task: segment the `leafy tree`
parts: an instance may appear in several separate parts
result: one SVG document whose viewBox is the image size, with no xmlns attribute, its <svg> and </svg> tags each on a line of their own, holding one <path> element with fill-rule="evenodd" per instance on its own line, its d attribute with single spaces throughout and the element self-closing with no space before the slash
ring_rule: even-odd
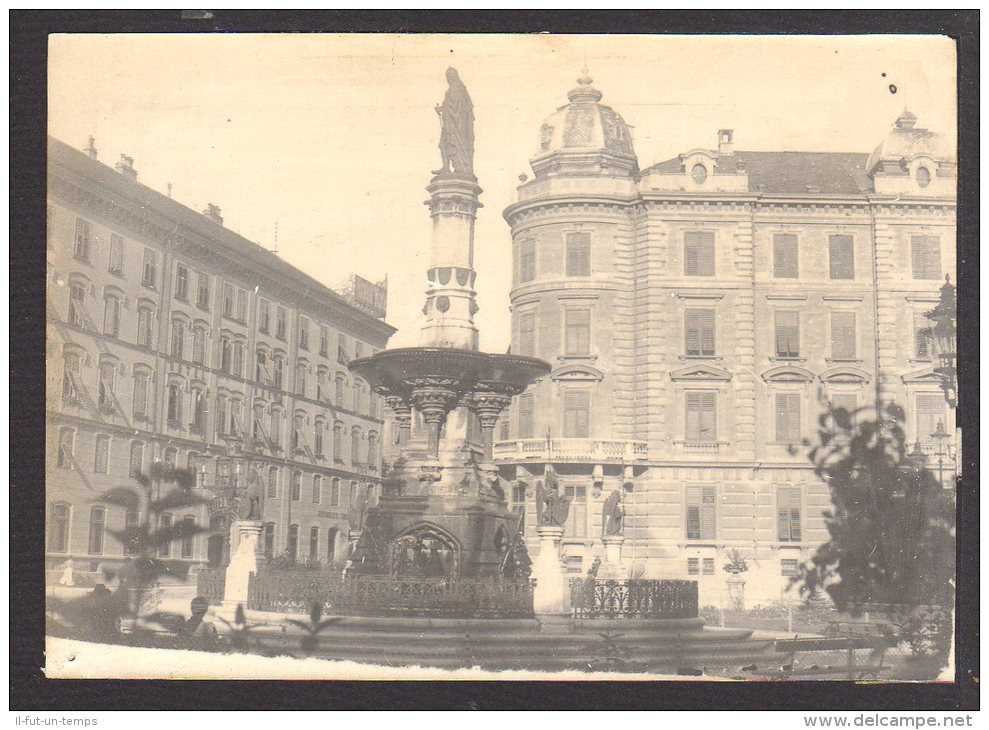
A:
<svg viewBox="0 0 989 730">
<path fill-rule="evenodd" d="M 802 584 L 802 590 L 811 596 L 825 590 L 839 609 L 856 615 L 875 606 L 941 606 L 949 610 L 953 600 L 955 533 L 955 503 L 953 490 L 944 489 L 930 471 L 907 455 L 903 409 L 894 403 L 880 404 L 874 409 L 859 409 L 853 413 L 829 404 L 819 421 L 818 442 L 809 453 L 818 477 L 829 486 L 833 510 L 825 513 L 830 540 L 821 545 L 793 582 Z"/>
</svg>

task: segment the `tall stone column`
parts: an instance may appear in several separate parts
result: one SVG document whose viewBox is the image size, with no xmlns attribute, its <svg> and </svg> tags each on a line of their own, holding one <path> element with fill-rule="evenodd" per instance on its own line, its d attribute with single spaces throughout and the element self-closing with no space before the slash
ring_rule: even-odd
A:
<svg viewBox="0 0 989 730">
<path fill-rule="evenodd" d="M 430 268 L 427 273 L 430 285 L 424 310 L 426 317 L 420 340 L 422 346 L 478 350 L 478 331 L 472 319 L 478 308 L 474 287 L 476 275 L 473 266 L 474 227 L 481 189 L 473 179 L 449 173 L 437 175 L 427 188 L 431 197 L 427 202 L 433 222 Z"/>
<path fill-rule="evenodd" d="M 408 442 L 411 430 L 411 406 L 407 403 L 398 395 L 384 395 L 385 406 L 393 413 L 398 430 L 399 447 L 404 447 Z"/>
<path fill-rule="evenodd" d="M 511 404 L 511 396 L 492 393 L 482 393 L 473 393 L 472 403 L 481 426 L 484 455 L 484 462 L 493 462 L 493 451 L 494 429 L 500 415 L 503 410 Z"/>
<path fill-rule="evenodd" d="M 430 379 L 423 379 L 422 383 L 415 386 L 412 392 L 412 401 L 416 408 L 421 412 L 428 429 L 428 444 L 429 455 L 433 458 L 438 458 L 440 434 L 441 427 L 449 412 L 459 401 L 459 394 L 447 384 L 438 380 L 434 382 Z"/>
</svg>

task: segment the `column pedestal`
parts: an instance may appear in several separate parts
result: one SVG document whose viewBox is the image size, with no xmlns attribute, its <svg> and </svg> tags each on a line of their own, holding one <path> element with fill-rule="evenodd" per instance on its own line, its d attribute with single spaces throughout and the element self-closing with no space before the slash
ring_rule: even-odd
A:
<svg viewBox="0 0 989 730">
<path fill-rule="evenodd" d="M 552 525 L 542 525 L 536 528 L 539 539 L 539 552 L 532 566 L 532 576 L 536 581 L 534 592 L 534 609 L 536 614 L 570 614 L 571 610 L 569 596 L 568 583 L 564 567 L 560 558 L 560 540 L 564 532 L 563 527 Z"/>
<path fill-rule="evenodd" d="M 247 610 L 249 577 L 252 572 L 257 574 L 260 561 L 260 537 L 263 530 L 263 522 L 250 520 L 252 521 L 239 521 L 235 523 L 238 540 L 236 547 L 232 552 L 229 564 L 226 569 L 225 578 L 224 598 L 220 614 L 234 614 L 238 605 L 243 605 Z"/>
<path fill-rule="evenodd" d="M 604 561 L 600 567 L 598 574 L 598 579 L 615 580 L 624 580 L 628 578 L 627 568 L 622 559 L 622 547 L 625 540 L 625 535 L 611 535 L 601 538 L 605 551 Z"/>
</svg>

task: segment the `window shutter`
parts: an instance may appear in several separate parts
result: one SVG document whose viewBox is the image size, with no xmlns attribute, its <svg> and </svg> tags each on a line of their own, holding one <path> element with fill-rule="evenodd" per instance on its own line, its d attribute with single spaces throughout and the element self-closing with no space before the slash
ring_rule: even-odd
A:
<svg viewBox="0 0 989 730">
<path fill-rule="evenodd" d="M 831 335 L 832 357 L 836 359 L 854 359 L 856 355 L 856 329 L 855 312 L 831 312 Z"/>
<path fill-rule="evenodd" d="M 528 282 L 534 279 L 536 271 L 535 244 L 534 240 L 525 240 L 520 242 L 519 249 L 519 279 L 520 283 Z"/>
<path fill-rule="evenodd" d="M 801 491 L 799 487 L 779 487 L 777 494 L 777 503 L 779 522 L 779 541 L 797 541 L 801 540 L 800 529 L 800 519 Z"/>
<path fill-rule="evenodd" d="M 775 315 L 776 335 L 776 353 L 778 357 L 799 357 L 799 313 L 792 311 L 777 311 Z"/>
<path fill-rule="evenodd" d="M 686 394 L 686 440 L 696 442 L 715 442 L 717 437 L 716 426 L 716 394 L 712 392 L 701 392 L 691 391 Z"/>
<path fill-rule="evenodd" d="M 564 438 L 587 438 L 589 434 L 589 394 L 584 391 L 566 391 L 564 398 L 565 417 L 564 432 Z"/>
<path fill-rule="evenodd" d="M 134 394 L 133 413 L 137 416 L 145 416 L 147 413 L 147 402 L 148 376 L 142 373 L 135 376 L 134 385 Z"/>
<path fill-rule="evenodd" d="M 944 400 L 942 394 L 917 394 L 916 399 L 917 406 L 916 413 L 917 434 L 916 438 L 923 443 L 933 443 L 931 436 L 935 431 L 939 420 L 944 426 Z"/>
<path fill-rule="evenodd" d="M 773 240 L 774 274 L 775 278 L 798 278 L 798 259 L 797 236 L 792 234 L 776 234 Z"/>
<path fill-rule="evenodd" d="M 685 353 L 689 356 L 712 356 L 716 355 L 715 336 L 715 309 L 687 309 L 685 313 Z"/>
<path fill-rule="evenodd" d="M 939 238 L 934 236 L 912 236 L 911 241 L 913 279 L 941 279 L 940 243 Z"/>
<path fill-rule="evenodd" d="M 227 426 L 226 422 L 227 414 L 227 401 L 226 397 L 221 395 L 217 397 L 217 404 L 215 422 L 216 431 L 221 434 L 227 433 Z"/>
<path fill-rule="evenodd" d="M 568 234 L 566 241 L 566 276 L 590 276 L 590 245 L 591 239 L 589 233 L 578 232 Z"/>
<path fill-rule="evenodd" d="M 796 394 L 776 394 L 776 440 L 785 443 L 793 443 L 800 440 L 800 396 Z"/>
<path fill-rule="evenodd" d="M 702 494 L 701 517 L 701 539 L 715 539 L 716 501 L 716 487 L 702 487 Z"/>
<path fill-rule="evenodd" d="M 246 320 L 247 302 L 247 295 L 245 290 L 237 289 L 237 319 L 242 321 Z"/>
<path fill-rule="evenodd" d="M 709 309 L 699 311 L 699 318 L 701 334 L 700 335 L 701 355 L 712 356 L 716 354 L 715 339 L 715 314 L 714 310 Z"/>
<path fill-rule="evenodd" d="M 685 276 L 713 276 L 715 268 L 714 259 L 714 232 L 703 232 L 689 231 L 684 233 L 684 250 Z"/>
<path fill-rule="evenodd" d="M 109 262 L 108 268 L 111 273 L 122 273 L 123 257 L 123 240 L 121 236 L 111 233 L 110 239 Z"/>
<path fill-rule="evenodd" d="M 930 339 L 931 333 L 930 329 L 933 324 L 923 313 L 917 312 L 914 316 L 915 349 L 914 354 L 916 359 L 925 360 L 930 359 Z"/>
<path fill-rule="evenodd" d="M 586 309 L 578 309 L 566 308 L 565 313 L 565 322 L 566 338 L 565 349 L 567 355 L 583 355 L 589 353 L 589 341 L 590 311 Z"/>
<path fill-rule="evenodd" d="M 526 356 L 530 356 L 534 355 L 535 349 L 535 312 L 524 312 L 519 315 L 519 344 L 520 354 Z"/>
<path fill-rule="evenodd" d="M 830 279 L 854 279 L 854 247 L 852 235 L 833 235 L 829 237 L 830 271 Z"/>
<path fill-rule="evenodd" d="M 526 394 L 520 395 L 518 399 L 518 437 L 522 439 L 532 438 L 533 432 L 533 394 Z"/>
</svg>

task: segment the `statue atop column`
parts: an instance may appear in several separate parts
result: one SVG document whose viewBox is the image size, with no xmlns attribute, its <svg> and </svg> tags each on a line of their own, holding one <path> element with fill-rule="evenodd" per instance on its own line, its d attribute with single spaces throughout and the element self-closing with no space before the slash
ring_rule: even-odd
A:
<svg viewBox="0 0 989 730">
<path fill-rule="evenodd" d="M 446 73 L 448 88 L 442 104 L 434 107 L 441 121 L 441 135 L 439 143 L 442 159 L 442 167 L 432 173 L 436 175 L 450 174 L 473 178 L 474 128 L 473 104 L 465 86 L 454 68 L 450 67 Z"/>
<path fill-rule="evenodd" d="M 537 482 L 536 494 L 537 500 L 537 521 L 538 525 L 564 526 L 569 515 L 570 499 L 560 494 L 559 489 L 559 481 L 554 468 L 550 465 L 546 466 L 544 482 Z"/>
</svg>

